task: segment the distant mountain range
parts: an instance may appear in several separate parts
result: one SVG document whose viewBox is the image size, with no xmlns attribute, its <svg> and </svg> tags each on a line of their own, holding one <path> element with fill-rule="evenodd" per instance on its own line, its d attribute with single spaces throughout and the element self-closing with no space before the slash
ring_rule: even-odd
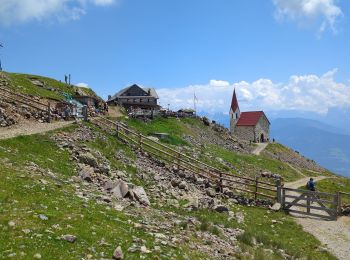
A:
<svg viewBox="0 0 350 260">
<path fill-rule="evenodd" d="M 350 177 L 350 134 L 348 134 L 348 130 L 343 130 L 327 124 L 314 120 L 298 118 L 273 119 L 270 136 L 283 144 L 288 146 L 298 151 L 302 154 L 316 161 L 322 166 L 334 172 L 345 176 Z"/>
<path fill-rule="evenodd" d="M 316 119 L 294 118 L 278 118 L 278 116 L 290 116 L 290 114 L 284 113 L 269 114 L 271 125 L 271 130 L 270 139 L 274 138 L 279 142 L 299 152 L 303 155 L 314 160 L 319 164 L 335 173 L 350 177 L 350 132 L 349 111 L 331 111 L 329 115 L 325 117 L 319 116 L 316 114 L 311 117 Z M 229 128 L 229 116 L 222 113 L 210 114 L 202 114 Z M 303 116 L 302 112 L 297 115 Z M 304 116 L 310 116 L 308 113 Z M 338 117 L 334 114 L 337 113 Z"/>
</svg>

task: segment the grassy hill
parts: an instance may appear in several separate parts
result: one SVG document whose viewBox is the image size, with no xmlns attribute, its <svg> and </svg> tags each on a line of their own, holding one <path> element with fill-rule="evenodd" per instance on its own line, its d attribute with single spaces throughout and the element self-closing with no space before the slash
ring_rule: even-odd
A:
<svg viewBox="0 0 350 260">
<path fill-rule="evenodd" d="M 285 181 L 291 181 L 299 179 L 306 176 L 311 176 L 315 174 L 315 169 L 319 170 L 319 175 L 327 172 L 321 167 L 316 167 L 314 162 L 285 147 L 280 144 L 270 144 L 267 148 L 268 153 L 263 153 L 259 156 L 250 154 L 250 150 L 254 149 L 254 144 L 236 142 L 235 145 L 244 147 L 238 152 L 223 145 L 228 141 L 227 133 L 218 132 L 213 129 L 213 127 L 205 126 L 200 120 L 191 118 L 181 118 L 183 119 L 170 118 L 166 119 L 162 118 L 158 118 L 146 123 L 136 119 L 124 119 L 129 126 L 146 135 L 150 135 L 157 132 L 170 134 L 169 138 L 160 141 L 175 146 L 183 146 L 187 147 L 187 153 L 191 154 L 196 153 L 199 159 L 211 165 L 219 168 L 223 170 L 232 172 L 232 174 L 249 176 L 253 177 L 260 174 L 261 171 L 268 171 L 282 176 Z M 290 164 L 280 159 L 282 158 L 290 158 Z M 280 154 L 279 159 L 272 154 Z"/>
<path fill-rule="evenodd" d="M 282 212 L 272 212 L 264 208 L 243 206 L 227 202 L 234 217 L 207 209 L 189 210 L 184 206 L 187 202 L 185 198 L 179 201 L 179 206 L 165 203 L 162 196 L 173 196 L 171 191 L 161 191 L 150 170 L 143 171 L 141 165 L 133 164 L 139 155 L 113 136 L 105 133 L 88 123 L 79 133 L 94 132 L 97 136 L 78 143 L 85 149 L 92 149 L 108 160 L 113 170 L 124 171 L 129 181 L 144 187 L 151 201 L 151 206 L 147 208 L 117 200 L 105 202 L 103 193 L 86 182 L 76 181 L 77 165 L 68 150 L 58 146 L 55 136 L 66 136 L 67 140 L 83 126 L 77 125 L 45 134 L 20 137 L 0 141 L 0 189 L 0 258 L 13 257 L 17 259 L 32 259 L 40 256 L 44 259 L 111 258 L 115 248 L 120 245 L 127 259 L 221 259 L 226 253 L 214 249 L 230 240 L 227 236 L 227 230 L 240 232 L 240 235 L 231 235 L 234 246 L 225 246 L 229 249 L 236 248 L 234 257 L 240 259 L 283 259 L 286 255 L 300 258 L 315 259 L 336 259 L 322 248 L 320 242 L 297 225 L 291 217 Z M 201 133 L 192 130 L 202 127 L 201 122 L 190 119 L 165 121 L 160 119 L 146 125 L 135 121 L 129 121 L 135 128 L 142 127 L 143 131 L 168 131 L 176 140 L 173 145 L 194 149 L 195 145 L 183 137 L 183 133 L 195 136 Z M 268 158 L 243 154 L 238 154 L 213 144 L 207 144 L 204 149 L 205 158 L 220 156 L 228 162 L 237 163 L 237 167 L 257 170 L 282 166 L 287 168 L 283 163 L 272 160 L 266 165 L 262 162 Z M 63 240 L 62 235 L 72 234 L 77 238 L 74 243 Z M 288 172 L 287 177 L 293 179 L 296 172 Z M 118 205 L 126 205 L 123 209 L 116 209 Z M 118 156 L 121 152 L 124 156 L 122 160 Z"/>
<path fill-rule="evenodd" d="M 54 79 L 41 76 L 25 74 L 2 72 L 0 72 L 0 77 L 3 81 L 2 85 L 7 84 L 12 89 L 17 92 L 31 95 L 49 99 L 60 100 L 64 100 L 63 92 L 71 95 L 75 95 L 76 91 L 86 95 L 98 97 L 92 89 L 88 88 L 83 88 L 74 86 L 70 86 L 60 81 Z"/>
</svg>

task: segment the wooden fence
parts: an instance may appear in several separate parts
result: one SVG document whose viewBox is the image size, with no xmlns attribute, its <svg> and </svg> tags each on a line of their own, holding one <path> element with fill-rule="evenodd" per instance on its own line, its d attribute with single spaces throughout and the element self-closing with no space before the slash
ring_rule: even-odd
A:
<svg viewBox="0 0 350 260">
<path fill-rule="evenodd" d="M 313 191 L 304 191 L 306 190 L 288 188 L 282 187 L 282 200 L 281 204 L 283 209 L 287 210 L 292 213 L 294 213 L 316 217 L 329 219 L 333 220 L 337 219 L 341 203 L 340 202 L 340 197 L 339 193 L 333 194 L 323 192 Z"/>
<path fill-rule="evenodd" d="M 17 93 L 13 90 L 7 88 L 1 87 L 0 88 L 0 97 L 7 100 L 20 103 L 30 107 L 37 110 L 44 112 L 47 112 L 50 105 L 51 104 L 47 103 L 46 104 L 28 96 L 23 94 Z"/>
<path fill-rule="evenodd" d="M 206 179 L 215 184 L 222 192 L 225 187 L 251 194 L 256 198 L 262 197 L 275 200 L 277 195 L 277 190 L 280 189 L 280 182 L 274 183 L 263 181 L 258 178 L 253 178 L 233 175 L 233 174 L 224 172 L 217 168 L 207 164 L 199 160 L 174 149 L 128 128 L 125 124 L 119 122 L 115 122 L 103 117 L 97 117 L 92 121 L 104 130 L 108 130 L 116 134 L 117 137 L 130 144 L 143 150 L 158 159 L 161 159 L 169 164 L 174 165 L 179 169 L 183 169 L 189 172 Z"/>
</svg>

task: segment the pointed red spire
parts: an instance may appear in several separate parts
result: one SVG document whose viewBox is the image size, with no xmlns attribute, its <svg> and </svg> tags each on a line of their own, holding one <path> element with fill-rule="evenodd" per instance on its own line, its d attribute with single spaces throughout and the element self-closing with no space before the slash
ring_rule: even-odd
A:
<svg viewBox="0 0 350 260">
<path fill-rule="evenodd" d="M 239 107 L 236 95 L 235 88 L 234 90 L 231 104 L 231 109 L 235 112 L 238 107 L 239 109 Z"/>
</svg>

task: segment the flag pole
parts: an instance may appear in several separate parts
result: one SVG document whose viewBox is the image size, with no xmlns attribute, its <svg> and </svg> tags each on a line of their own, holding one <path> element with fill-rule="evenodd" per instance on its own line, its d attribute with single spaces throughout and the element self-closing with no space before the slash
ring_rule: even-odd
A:
<svg viewBox="0 0 350 260">
<path fill-rule="evenodd" d="M 197 115 L 196 108 L 196 101 L 197 97 L 196 99 L 195 90 L 194 93 L 194 111 L 195 115 Z"/>
</svg>

